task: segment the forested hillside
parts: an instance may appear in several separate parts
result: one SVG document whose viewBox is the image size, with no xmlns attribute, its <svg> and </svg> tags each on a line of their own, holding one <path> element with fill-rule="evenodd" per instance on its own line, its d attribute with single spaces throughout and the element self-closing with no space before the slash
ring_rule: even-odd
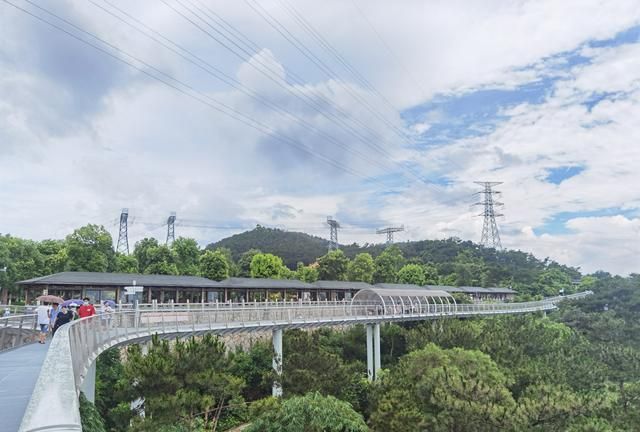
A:
<svg viewBox="0 0 640 432">
<path fill-rule="evenodd" d="M 594 282 L 594 276 L 582 276 L 578 270 L 519 251 L 499 251 L 484 248 L 471 242 L 457 239 L 419 241 L 399 243 L 389 247 L 383 244 L 360 246 L 356 244 L 342 246 L 340 250 L 327 253 L 326 240 L 301 233 L 295 233 L 261 227 L 225 239 L 201 249 L 195 239 L 179 237 L 168 247 L 154 238 L 145 238 L 137 242 L 130 255 L 118 254 L 113 247 L 113 239 L 103 226 L 89 225 L 77 229 L 63 240 L 32 241 L 8 235 L 0 236 L 0 268 L 6 267 L 6 271 L 0 273 L 3 302 L 11 296 L 18 302 L 21 296 L 16 281 L 63 271 L 117 272 L 179 275 L 200 275 L 218 281 L 232 276 L 295 279 L 311 282 L 319 279 L 357 281 L 372 283 L 410 283 L 419 285 L 432 284 L 466 286 L 500 286 L 513 288 L 523 296 L 545 296 L 589 288 Z"/>
</svg>

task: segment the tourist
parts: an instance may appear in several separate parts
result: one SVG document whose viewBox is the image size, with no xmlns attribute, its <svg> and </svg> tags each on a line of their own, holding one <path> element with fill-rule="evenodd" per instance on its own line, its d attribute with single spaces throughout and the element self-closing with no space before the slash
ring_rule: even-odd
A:
<svg viewBox="0 0 640 432">
<path fill-rule="evenodd" d="M 110 327 L 113 312 L 114 312 L 112 307 L 110 306 L 109 301 L 105 301 L 102 303 L 101 310 L 101 317 L 103 321 L 104 324 L 108 327 Z"/>
<path fill-rule="evenodd" d="M 60 310 L 60 306 L 56 303 L 52 303 L 49 315 L 50 315 L 49 329 L 50 328 L 51 329 L 54 327 L 57 315 L 58 314 Z"/>
<path fill-rule="evenodd" d="M 80 319 L 93 316 L 96 315 L 96 310 L 94 306 L 90 302 L 90 298 L 86 297 L 82 300 L 84 301 L 83 305 L 79 308 L 78 312 Z"/>
<path fill-rule="evenodd" d="M 79 319 L 78 310 L 77 311 L 78 306 L 74 303 L 73 302 L 70 306 L 70 311 L 72 314 L 72 320 L 76 320 Z"/>
<path fill-rule="evenodd" d="M 74 313 L 66 306 L 61 306 L 61 310 L 58 313 L 53 327 L 52 334 L 54 336 L 58 328 L 59 328 L 63 325 L 68 323 L 74 319 Z"/>
<path fill-rule="evenodd" d="M 37 322 L 40 328 L 39 337 L 39 343 L 44 344 L 47 333 L 49 329 L 50 323 L 50 307 L 46 305 L 42 304 L 36 308 Z"/>
</svg>

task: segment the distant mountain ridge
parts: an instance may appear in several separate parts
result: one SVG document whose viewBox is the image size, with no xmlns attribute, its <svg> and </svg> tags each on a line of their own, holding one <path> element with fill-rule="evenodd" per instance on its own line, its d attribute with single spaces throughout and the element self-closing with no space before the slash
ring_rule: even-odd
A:
<svg viewBox="0 0 640 432">
<path fill-rule="evenodd" d="M 548 259 L 541 260 L 529 253 L 513 250 L 497 251 L 485 248 L 470 241 L 453 238 L 444 240 L 425 240 L 396 243 L 402 252 L 407 262 L 434 263 L 441 274 L 454 273 L 456 257 L 463 252 L 482 260 L 487 266 L 487 279 L 493 281 L 500 281 L 504 284 L 529 284 L 534 282 L 545 269 L 556 268 L 571 277 L 579 279 L 581 275 L 577 269 L 562 265 Z M 291 232 L 258 226 L 255 229 L 229 237 L 208 245 L 208 249 L 223 247 L 230 249 L 235 260 L 251 248 L 280 256 L 290 269 L 295 269 L 298 262 L 311 263 L 327 253 L 328 240 L 300 232 Z M 340 248 L 349 259 L 362 252 L 368 252 L 375 258 L 386 248 L 387 244 L 369 244 L 359 245 L 354 243 L 350 245 L 341 245 Z"/>
</svg>

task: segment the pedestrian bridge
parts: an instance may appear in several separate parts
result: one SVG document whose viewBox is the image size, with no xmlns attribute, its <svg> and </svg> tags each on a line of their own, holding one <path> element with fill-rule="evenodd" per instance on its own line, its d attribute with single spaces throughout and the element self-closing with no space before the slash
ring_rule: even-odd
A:
<svg viewBox="0 0 640 432">
<path fill-rule="evenodd" d="M 21 432 L 66 431 L 81 431 L 78 395 L 81 390 L 92 400 L 95 384 L 95 361 L 99 354 L 112 347 L 144 342 L 156 335 L 165 338 L 185 337 L 210 333 L 222 335 L 258 331 L 273 331 L 274 365 L 277 374 L 282 373 L 282 334 L 285 329 L 364 324 L 367 330 L 367 366 L 369 379 L 373 379 L 380 368 L 380 323 L 392 322 L 518 314 L 554 310 L 559 302 L 589 295 L 590 291 L 568 296 L 554 297 L 532 302 L 508 303 L 458 304 L 448 293 L 435 291 L 426 295 L 424 290 L 367 289 L 359 292 L 350 302 L 268 302 L 232 304 L 146 304 L 124 307 L 107 316 L 96 316 L 72 322 L 60 328 L 48 346 L 46 353 L 34 354 L 35 362 L 41 361 L 38 378 L 34 383 L 25 378 L 24 382 L 31 396 L 25 410 L 15 409 L 10 413 L 2 413 L 4 426 L 12 423 L 8 417 L 14 416 Z M 25 361 L 23 350 L 46 349 L 35 343 L 0 354 L 0 365 L 11 363 L 10 356 L 16 357 L 15 362 Z M 273 389 L 274 395 L 282 395 L 280 384 L 276 382 Z"/>
</svg>

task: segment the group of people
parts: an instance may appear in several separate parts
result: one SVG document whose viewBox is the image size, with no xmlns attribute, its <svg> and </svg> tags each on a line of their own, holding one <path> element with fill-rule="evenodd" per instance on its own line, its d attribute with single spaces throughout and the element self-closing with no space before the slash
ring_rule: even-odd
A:
<svg viewBox="0 0 640 432">
<path fill-rule="evenodd" d="M 91 302 L 89 297 L 84 297 L 82 305 L 78 306 L 74 303 L 67 305 L 54 303 L 47 305 L 39 305 L 36 310 L 38 324 L 40 329 L 39 336 L 39 343 L 44 345 L 47 334 L 51 331 L 52 337 L 60 327 L 74 320 L 93 316 L 97 314 L 95 306 Z M 108 316 L 114 311 L 106 300 L 102 305 L 101 314 Z"/>
</svg>

